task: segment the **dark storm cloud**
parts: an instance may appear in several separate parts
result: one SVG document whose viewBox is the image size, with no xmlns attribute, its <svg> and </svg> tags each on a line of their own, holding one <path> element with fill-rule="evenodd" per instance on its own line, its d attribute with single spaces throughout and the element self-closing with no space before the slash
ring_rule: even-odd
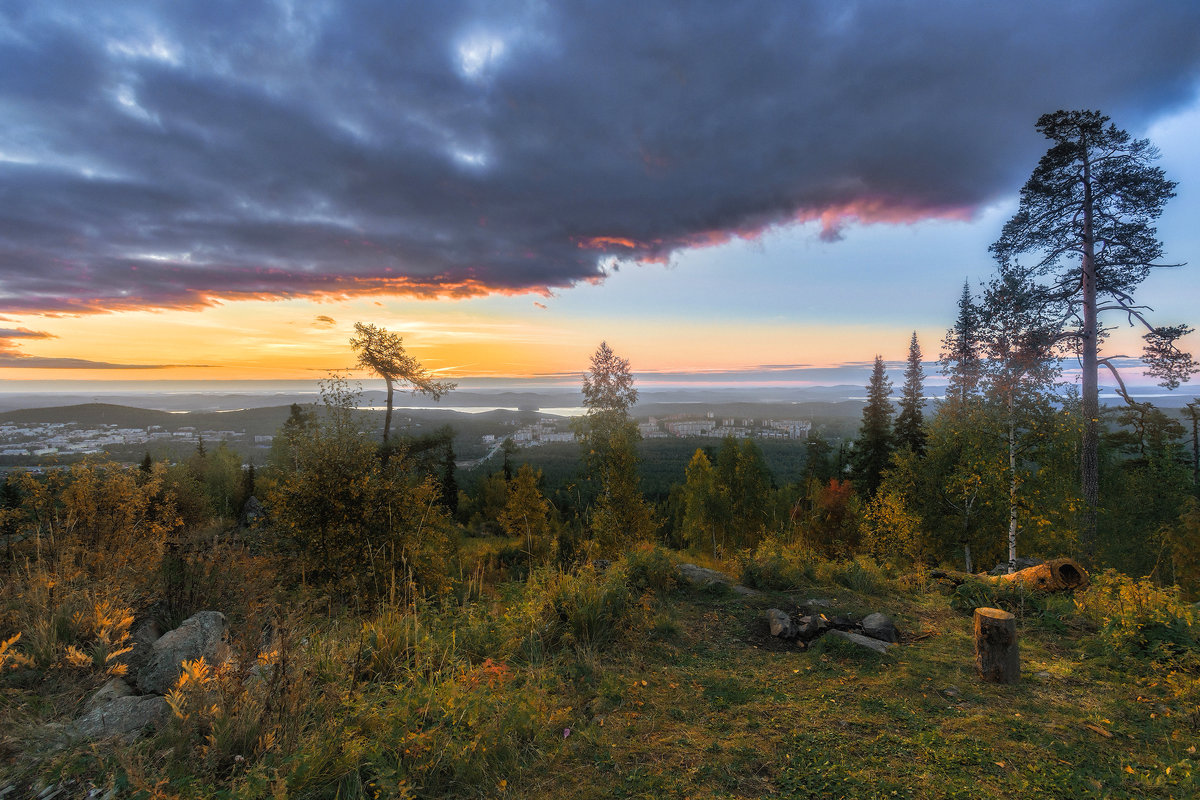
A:
<svg viewBox="0 0 1200 800">
<path fill-rule="evenodd" d="M 836 238 L 843 221 L 896 222 L 963 216 L 1017 188 L 1044 147 L 1031 127 L 1038 114 L 1062 107 L 1099 107 L 1130 130 L 1192 98 L 1200 59 L 1200 4 L 1123 2 L 1035 3 L 719 3 L 657 6 L 640 2 L 580 3 L 204 2 L 142 3 L 8 2 L 0 13 L 0 310 L 67 312 L 204 305 L 221 299 L 385 293 L 462 296 L 494 291 L 548 290 L 602 277 L 609 258 L 663 260 L 679 247 L 708 244 L 793 219 L 820 219 L 826 238 Z"/>
</svg>

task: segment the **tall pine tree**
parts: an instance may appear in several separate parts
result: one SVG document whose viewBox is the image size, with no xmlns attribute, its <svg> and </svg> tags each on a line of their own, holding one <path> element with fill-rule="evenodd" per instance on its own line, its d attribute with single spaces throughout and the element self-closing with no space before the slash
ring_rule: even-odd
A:
<svg viewBox="0 0 1200 800">
<path fill-rule="evenodd" d="M 895 443 L 897 447 L 907 447 L 920 456 L 924 454 L 926 437 L 923 413 L 924 399 L 924 374 L 922 364 L 922 354 L 915 330 L 911 338 L 908 358 L 895 428 Z"/>
<path fill-rule="evenodd" d="M 1176 345 L 1179 339 L 1192 331 L 1187 325 L 1153 326 L 1134 297 L 1135 290 L 1161 263 L 1163 249 L 1153 225 L 1177 186 L 1153 163 L 1159 153 L 1148 140 L 1132 138 L 1097 110 L 1059 111 L 1039 117 L 1036 128 L 1053 142 L 1022 189 L 1019 209 L 1003 228 L 1001 236 L 990 248 L 1003 268 L 1018 266 L 1018 257 L 1031 254 L 1035 262 L 1025 272 L 1028 281 L 1045 280 L 1043 288 L 1057 302 L 1058 336 L 1078 353 L 1081 367 L 1081 397 L 1084 428 L 1080 450 L 1081 487 L 1085 506 L 1083 536 L 1089 551 L 1094 541 L 1098 513 L 1100 417 L 1098 371 L 1102 364 L 1122 383 L 1112 357 L 1100 355 L 1106 331 L 1099 318 L 1108 310 L 1146 329 L 1143 363 L 1165 388 L 1174 389 L 1196 369 L 1196 362 Z"/>
<path fill-rule="evenodd" d="M 892 427 L 893 407 L 889 399 L 892 392 L 892 384 L 887 375 L 882 356 L 876 355 L 872 373 L 867 388 L 867 399 L 858 438 L 855 443 L 852 459 L 853 474 L 860 490 L 868 496 L 873 496 L 881 481 L 883 471 L 888 467 L 893 446 Z"/>
</svg>

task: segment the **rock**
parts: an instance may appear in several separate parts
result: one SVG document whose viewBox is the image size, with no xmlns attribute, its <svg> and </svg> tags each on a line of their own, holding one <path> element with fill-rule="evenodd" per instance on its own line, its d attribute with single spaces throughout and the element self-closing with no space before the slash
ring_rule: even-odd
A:
<svg viewBox="0 0 1200 800">
<path fill-rule="evenodd" d="M 887 653 L 889 649 L 897 646 L 897 645 L 880 641 L 854 632 L 841 630 L 831 630 L 826 635 L 841 638 L 853 643 L 882 654 Z"/>
<path fill-rule="evenodd" d="M 87 702 L 85 708 L 89 712 L 105 705 L 118 698 L 129 696 L 133 693 L 131 688 L 125 680 L 115 676 L 98 689 Z"/>
<path fill-rule="evenodd" d="M 161 637 L 162 633 L 160 626 L 154 619 L 146 618 L 135 623 L 131 629 L 130 645 L 132 650 L 120 658 L 128 667 L 128 674 L 130 680 L 141 671 L 153 656 L 153 644 Z"/>
<path fill-rule="evenodd" d="M 899 639 L 899 634 L 892 619 L 882 613 L 872 613 L 862 620 L 861 625 L 864 634 L 872 638 L 885 642 L 898 643 Z"/>
<path fill-rule="evenodd" d="M 165 634 L 153 643 L 151 659 L 138 674 L 137 687 L 141 692 L 155 694 L 166 694 L 173 686 L 181 672 L 182 661 L 203 658 L 209 665 L 216 666 L 225 662 L 229 657 L 228 626 L 225 616 L 217 611 L 201 611 L 189 618 L 177 628 Z"/>
<path fill-rule="evenodd" d="M 832 601 L 827 599 L 818 599 L 814 598 L 808 600 L 801 605 L 812 608 L 831 608 L 833 605 Z"/>
<path fill-rule="evenodd" d="M 168 718 L 169 707 L 164 698 L 152 695 L 119 697 L 104 705 L 89 712 L 75 722 L 73 728 L 74 733 L 85 738 L 103 738 L 119 735 L 136 735 L 149 725 L 158 726 Z"/>
<path fill-rule="evenodd" d="M 770 630 L 772 636 L 788 639 L 794 638 L 795 634 L 790 616 L 785 612 L 779 609 L 772 608 L 766 611 L 766 616 Z"/>
<path fill-rule="evenodd" d="M 851 630 L 857 627 L 857 625 L 851 617 L 845 616 L 836 616 L 828 621 L 829 626 L 839 630 Z M 825 619 L 823 614 L 821 618 Z"/>
<path fill-rule="evenodd" d="M 1035 677 L 1042 679 L 1050 679 L 1052 676 L 1050 672 L 1046 671 L 1040 671 L 1035 673 Z"/>
<path fill-rule="evenodd" d="M 806 615 L 801 617 L 794 623 L 793 627 L 796 637 L 802 640 L 807 641 L 816 638 L 824 629 L 823 619 L 819 616 L 814 616 Z"/>
<path fill-rule="evenodd" d="M 746 586 L 734 583 L 731 577 L 718 571 L 687 563 L 678 564 L 678 572 L 693 585 L 708 586 L 719 583 L 730 586 L 735 593 L 746 597 L 761 596 L 761 592 Z"/>
<path fill-rule="evenodd" d="M 956 698 L 960 695 L 960 691 L 958 687 L 954 685 L 950 685 L 943 690 L 943 694 L 951 698 Z"/>
<path fill-rule="evenodd" d="M 678 564 L 678 570 L 682 576 L 692 583 L 704 586 L 719 583 L 731 584 L 732 580 L 729 576 L 715 570 L 704 568 L 694 564 L 685 563 Z"/>
<path fill-rule="evenodd" d="M 247 499 L 242 508 L 239 521 L 244 526 L 249 526 L 253 525 L 261 520 L 265 518 L 265 511 L 261 503 L 256 497 L 252 495 Z"/>
</svg>

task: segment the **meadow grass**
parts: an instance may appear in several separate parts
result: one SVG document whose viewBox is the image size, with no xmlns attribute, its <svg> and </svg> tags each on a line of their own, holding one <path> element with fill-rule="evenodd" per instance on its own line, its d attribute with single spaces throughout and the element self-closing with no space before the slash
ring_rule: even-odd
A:
<svg viewBox="0 0 1200 800">
<path fill-rule="evenodd" d="M 358 616 L 313 599 L 277 620 L 270 643 L 251 636 L 251 619 L 234 638 L 239 661 L 223 670 L 192 670 L 172 698 L 173 717 L 166 729 L 132 744 L 64 742 L 61 731 L 104 675 L 99 666 L 73 671 L 51 652 L 42 666 L 9 669 L 0 683 L 0 789 L 9 784 L 114 788 L 128 797 L 250 797 L 823 798 L 1197 797 L 1196 758 L 1200 725 L 1200 665 L 1187 645 L 1191 622 L 1161 610 L 1170 601 L 1109 576 L 1077 605 L 1067 597 L 1030 599 L 1021 610 L 1022 683 L 1014 687 L 983 684 L 974 675 L 971 617 L 937 584 L 894 580 L 868 562 L 814 562 L 803 585 L 746 598 L 720 587 L 700 589 L 675 582 L 669 564 L 688 556 L 644 548 L 604 570 L 536 571 L 526 580 L 489 583 L 433 601 L 414 601 Z M 768 636 L 763 612 L 767 607 L 793 608 L 810 597 L 829 600 L 828 614 L 882 611 L 895 617 L 904 637 L 901 645 L 883 656 L 826 638 L 803 650 Z M 62 625 L 50 649 L 85 643 L 84 626 Z M 1167 644 L 1135 635 L 1153 622 L 1176 635 Z M 10 611 L 20 605 L 19 593 L 8 593 Z"/>
</svg>

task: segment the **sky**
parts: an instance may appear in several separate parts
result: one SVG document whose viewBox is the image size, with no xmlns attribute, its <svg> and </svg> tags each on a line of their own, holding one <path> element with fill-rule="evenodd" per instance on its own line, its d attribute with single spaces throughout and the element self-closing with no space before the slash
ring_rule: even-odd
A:
<svg viewBox="0 0 1200 800">
<path fill-rule="evenodd" d="M 1158 226 L 1169 259 L 1194 265 L 1156 272 L 1138 294 L 1162 324 L 1199 323 L 1200 194 L 1200 4 L 1188 2 L 645 2 L 224 2 L 0 1 L 0 380 L 210 380 L 310 378 L 351 365 L 353 322 L 373 322 L 401 334 L 413 355 L 443 376 L 462 379 L 576 374 L 602 339 L 644 376 L 753 374 L 830 382 L 837 368 L 859 370 L 877 354 L 901 361 L 913 330 L 933 361 L 965 280 L 977 287 L 993 270 L 987 248 L 1016 207 L 1018 190 L 1048 145 L 1033 128 L 1038 115 L 1061 108 L 1096 108 L 1161 150 L 1160 166 L 1180 185 Z M 1138 332 L 1120 328 L 1109 352 L 1137 354 Z"/>
</svg>

